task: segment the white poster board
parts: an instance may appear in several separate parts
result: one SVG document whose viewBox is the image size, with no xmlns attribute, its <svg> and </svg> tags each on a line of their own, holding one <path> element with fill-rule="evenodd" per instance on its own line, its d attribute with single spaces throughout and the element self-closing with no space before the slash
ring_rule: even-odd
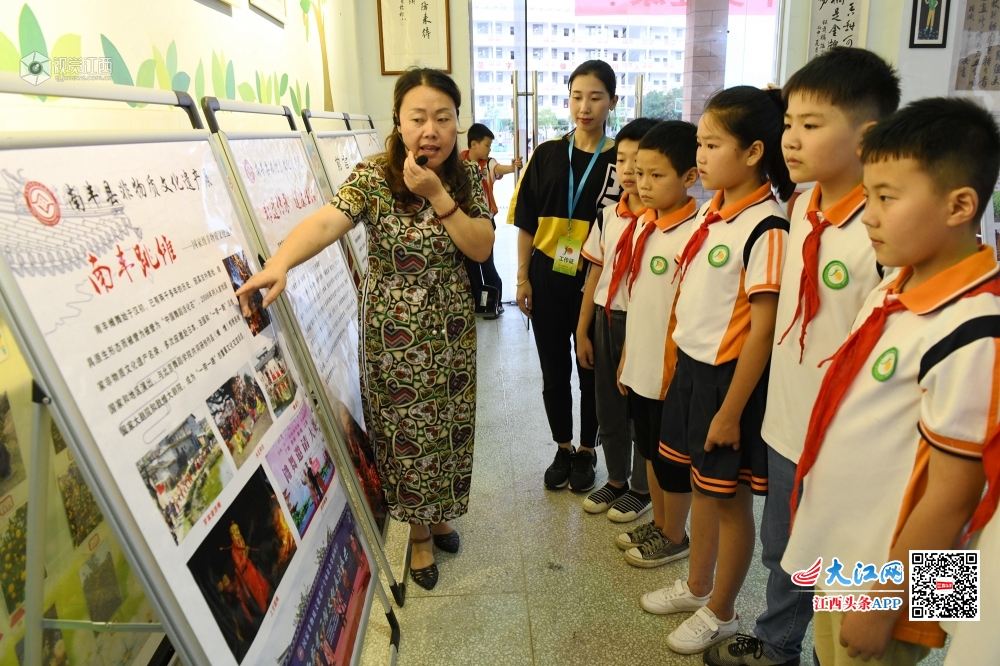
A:
<svg viewBox="0 0 1000 666">
<path fill-rule="evenodd" d="M 330 134 L 315 135 L 315 144 L 321 157 L 332 190 L 336 192 L 354 168 L 363 158 L 357 140 L 357 135 L 336 133 Z M 362 277 L 367 275 L 368 265 L 367 233 L 363 224 L 357 224 L 346 237 L 358 265 L 358 274 Z"/>
<path fill-rule="evenodd" d="M 125 505 L 107 518 L 139 528 L 130 538 L 143 541 L 200 648 L 213 665 L 277 663 L 314 649 L 314 627 L 303 627 L 302 619 L 312 607 L 335 605 L 323 578 L 335 574 L 344 613 L 324 621 L 330 651 L 349 661 L 365 614 L 372 568 L 353 531 L 345 533 L 346 495 L 278 326 L 258 304 L 248 320 L 240 312 L 233 292 L 252 272 L 252 258 L 209 142 L 207 137 L 183 141 L 0 150 L 0 250 L 6 301 L 25 313 L 42 337 L 26 336 L 31 352 L 62 379 L 87 431 L 65 433 L 76 456 L 98 454 L 88 464 L 108 472 Z M 109 505 L 112 490 L 95 488 Z M 339 569 L 317 571 L 317 561 Z"/>
<path fill-rule="evenodd" d="M 337 426 L 348 447 L 358 480 L 380 531 L 384 525 L 386 514 L 383 494 L 377 471 L 375 454 L 365 431 L 361 396 L 359 359 L 358 301 L 345 260 L 338 243 L 324 249 L 315 257 L 289 272 L 285 292 L 334 412 Z M 318 196 L 318 185 L 307 163 L 301 135 L 284 138 L 227 138 L 226 142 L 236 174 L 268 252 L 274 254 L 286 237 L 304 218 L 320 209 L 325 204 Z"/>
<path fill-rule="evenodd" d="M 869 0 L 810 0 L 810 35 L 809 60 L 836 46 L 865 48 L 869 5 Z"/>
</svg>

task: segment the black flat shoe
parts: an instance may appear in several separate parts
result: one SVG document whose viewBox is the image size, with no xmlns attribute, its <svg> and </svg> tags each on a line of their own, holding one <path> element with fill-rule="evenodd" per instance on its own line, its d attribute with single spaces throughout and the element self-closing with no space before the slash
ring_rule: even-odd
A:
<svg viewBox="0 0 1000 666">
<path fill-rule="evenodd" d="M 416 569 L 411 567 L 409 573 L 410 578 L 425 590 L 431 590 L 435 587 L 439 577 L 439 572 L 436 562 L 427 567 Z M 429 536 L 428 538 L 417 540 L 410 540 L 410 544 L 417 543 L 425 543 L 431 540 Z"/>
<path fill-rule="evenodd" d="M 450 553 L 457 553 L 460 547 L 460 537 L 457 531 L 453 530 L 452 532 L 445 534 L 434 534 L 433 539 L 434 545 L 441 550 Z"/>
</svg>

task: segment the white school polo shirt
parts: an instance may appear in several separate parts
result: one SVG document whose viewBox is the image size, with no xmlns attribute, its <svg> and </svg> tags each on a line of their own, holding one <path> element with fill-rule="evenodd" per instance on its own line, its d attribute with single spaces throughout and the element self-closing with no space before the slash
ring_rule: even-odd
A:
<svg viewBox="0 0 1000 666">
<path fill-rule="evenodd" d="M 953 636 L 944 662 L 944 666 L 967 666 L 971 664 L 1000 664 L 1000 577 L 1000 510 L 969 543 L 969 549 L 980 549 L 980 618 L 979 622 L 967 621 L 941 622 L 941 627 Z"/>
<path fill-rule="evenodd" d="M 693 231 L 697 210 L 696 202 L 692 197 L 684 208 L 654 220 L 655 211 L 648 211 L 642 220 L 643 226 L 653 224 L 657 227 L 647 238 L 642 256 L 638 261 L 639 272 L 635 276 L 629 297 L 629 307 L 633 314 L 626 322 L 626 349 L 621 382 L 641 396 L 653 400 L 663 400 L 673 376 L 676 364 L 676 348 L 671 338 L 671 314 L 679 280 L 672 281 L 677 256 L 683 249 Z M 628 293 L 627 285 L 623 284 L 621 289 Z"/>
<path fill-rule="evenodd" d="M 627 192 L 622 194 L 620 201 L 615 207 L 606 206 L 602 211 L 600 223 L 593 225 L 581 253 L 587 260 L 603 268 L 602 272 L 594 292 L 594 303 L 603 307 L 606 305 L 613 272 L 615 249 L 622 235 L 629 225 L 630 219 L 626 216 L 631 213 L 627 203 L 629 195 Z M 628 299 L 624 278 L 616 293 L 611 305 L 611 310 L 627 311 Z M 643 207 L 636 216 L 641 217 L 647 210 Z"/>
<path fill-rule="evenodd" d="M 1000 279 L 992 248 L 982 248 L 976 254 L 901 295 L 897 292 L 913 272 L 908 267 L 886 279 L 869 296 L 854 323 L 855 331 L 886 298 L 900 300 L 906 309 L 889 315 L 881 337 L 850 386 L 828 428 L 815 462 L 804 481 L 804 492 L 794 520 L 790 539 L 781 563 L 784 570 L 790 573 L 809 568 L 819 556 L 824 558 L 824 568 L 839 557 L 849 578 L 857 561 L 880 568 L 887 562 L 893 542 L 919 498 L 932 446 L 954 455 L 978 459 L 988 433 L 997 424 L 1000 407 Z"/>
<path fill-rule="evenodd" d="M 676 306 L 676 325 L 674 340 L 678 347 L 693 359 L 707 364 L 718 365 L 737 359 L 750 330 L 750 295 L 762 292 L 779 293 L 789 224 L 782 208 L 773 198 L 770 183 L 765 183 L 761 188 L 741 200 L 722 207 L 722 191 L 717 192 L 711 201 L 704 205 L 694 223 L 695 231 L 709 213 L 718 211 L 724 220 L 708 226 L 709 234 L 683 275 Z"/>
<path fill-rule="evenodd" d="M 787 459 L 797 463 L 802 452 L 811 412 L 826 369 L 818 367 L 821 362 L 831 357 L 850 334 L 852 325 L 868 295 L 881 281 L 873 248 L 861 218 L 866 200 L 860 183 L 851 193 L 824 211 L 819 211 L 820 191 L 819 185 L 798 198 L 792 213 L 783 275 L 785 285 L 779 296 L 766 409 L 761 435 L 770 446 Z M 804 350 L 800 347 L 802 313 L 796 320 L 801 275 L 804 269 L 803 245 L 812 228 L 807 213 L 818 211 L 820 219 L 832 223 L 820 235 L 818 285 L 819 309 L 807 326 Z"/>
</svg>

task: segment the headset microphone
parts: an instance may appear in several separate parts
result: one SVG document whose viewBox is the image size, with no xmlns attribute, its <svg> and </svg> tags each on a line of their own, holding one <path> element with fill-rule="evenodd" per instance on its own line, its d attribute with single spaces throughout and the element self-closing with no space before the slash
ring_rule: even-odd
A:
<svg viewBox="0 0 1000 666">
<path fill-rule="evenodd" d="M 421 166 L 425 165 L 428 161 L 429 158 L 425 155 L 421 155 L 417 157 L 415 161 L 417 165 Z"/>
</svg>

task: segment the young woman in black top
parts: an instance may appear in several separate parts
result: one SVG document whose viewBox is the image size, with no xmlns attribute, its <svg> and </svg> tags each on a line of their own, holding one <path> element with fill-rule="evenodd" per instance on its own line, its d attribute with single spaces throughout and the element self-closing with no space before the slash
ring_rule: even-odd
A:
<svg viewBox="0 0 1000 666">
<path fill-rule="evenodd" d="M 592 60 L 579 65 L 570 77 L 570 115 L 577 128 L 566 136 L 540 144 L 531 157 L 515 193 L 508 221 L 520 228 L 518 248 L 517 300 L 519 308 L 532 320 L 544 384 L 543 399 L 554 441 L 559 445 L 554 461 L 545 473 L 545 486 L 553 490 L 570 486 L 573 491 L 585 492 L 594 486 L 598 425 L 596 415 L 593 370 L 577 366 L 581 393 L 580 402 L 581 422 L 579 448 L 574 452 L 571 378 L 572 364 L 576 359 L 571 343 L 579 316 L 587 265 L 579 253 L 593 223 L 605 205 L 615 205 L 621 194 L 615 171 L 616 153 L 614 140 L 605 134 L 606 119 L 617 103 L 615 73 L 607 62 Z"/>
</svg>

